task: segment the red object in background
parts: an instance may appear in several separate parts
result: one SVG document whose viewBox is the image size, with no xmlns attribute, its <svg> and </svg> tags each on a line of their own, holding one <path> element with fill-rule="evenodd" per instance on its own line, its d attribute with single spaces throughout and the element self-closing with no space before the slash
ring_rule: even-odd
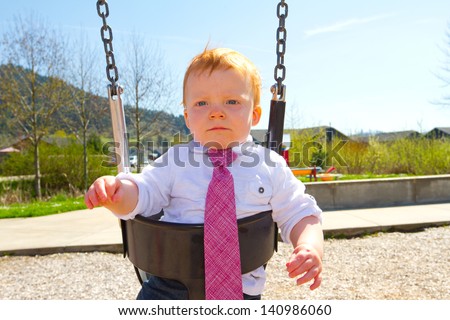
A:
<svg viewBox="0 0 450 320">
<path fill-rule="evenodd" d="M 335 170 L 337 169 L 333 166 L 329 168 L 326 172 L 326 173 L 330 173 Z"/>
<path fill-rule="evenodd" d="M 283 150 L 282 153 L 282 155 L 286 162 L 289 167 L 289 150 Z"/>
</svg>

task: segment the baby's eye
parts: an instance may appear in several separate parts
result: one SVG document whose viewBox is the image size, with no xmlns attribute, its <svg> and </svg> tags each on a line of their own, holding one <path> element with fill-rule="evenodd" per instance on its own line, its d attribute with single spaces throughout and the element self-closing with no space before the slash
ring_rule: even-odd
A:
<svg viewBox="0 0 450 320">
<path fill-rule="evenodd" d="M 227 104 L 235 105 L 239 103 L 237 100 L 235 100 L 231 99 L 227 101 Z"/>
<path fill-rule="evenodd" d="M 196 103 L 195 106 L 206 106 L 207 104 L 207 102 L 205 101 L 200 101 Z"/>
</svg>

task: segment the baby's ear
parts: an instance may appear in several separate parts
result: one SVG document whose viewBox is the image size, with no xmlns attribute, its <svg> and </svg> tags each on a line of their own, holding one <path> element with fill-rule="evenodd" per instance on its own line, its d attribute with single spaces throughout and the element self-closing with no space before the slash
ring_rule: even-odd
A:
<svg viewBox="0 0 450 320">
<path fill-rule="evenodd" d="M 253 109 L 252 118 L 252 126 L 254 126 L 258 124 L 260 120 L 262 112 L 262 109 L 260 105 L 255 105 Z"/>
<path fill-rule="evenodd" d="M 187 109 L 185 106 L 184 111 L 184 117 L 186 126 L 190 129 L 189 124 L 189 122 Z"/>
</svg>

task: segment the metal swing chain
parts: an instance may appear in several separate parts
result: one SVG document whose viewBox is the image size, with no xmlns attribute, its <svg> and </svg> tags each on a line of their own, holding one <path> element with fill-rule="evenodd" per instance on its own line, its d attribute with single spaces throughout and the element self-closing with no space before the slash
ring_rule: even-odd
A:
<svg viewBox="0 0 450 320">
<path fill-rule="evenodd" d="M 286 43 L 287 33 L 285 25 L 285 20 L 288 14 L 288 6 L 284 0 L 281 0 L 277 6 L 277 15 L 279 19 L 279 25 L 277 29 L 276 40 L 277 65 L 275 66 L 274 73 L 274 78 L 276 82 L 271 88 L 273 96 L 270 104 L 269 125 L 265 140 L 265 146 L 281 155 L 283 154 L 282 141 L 283 141 L 285 109 L 286 105 L 285 99 L 286 93 L 286 88 L 283 84 L 286 73 L 286 68 L 284 65 L 284 57 L 286 50 Z"/>
<path fill-rule="evenodd" d="M 119 79 L 118 70 L 115 61 L 112 44 L 113 36 L 111 27 L 107 23 L 106 19 L 109 15 L 109 8 L 108 4 L 106 0 L 97 0 L 97 11 L 98 15 L 102 18 L 103 24 L 101 28 L 101 37 L 104 45 L 104 49 L 106 57 L 106 74 L 108 79 L 111 83 L 111 93 L 114 97 L 117 95 L 117 87 L 116 83 Z M 104 7 L 104 10 L 101 8 Z"/>
<path fill-rule="evenodd" d="M 286 50 L 286 45 L 287 31 L 285 25 L 285 20 L 288 15 L 288 6 L 285 0 L 281 0 L 277 7 L 277 16 L 279 19 L 279 26 L 277 29 L 276 38 L 277 42 L 276 46 L 277 60 L 277 64 L 274 70 L 274 77 L 276 84 L 270 89 L 274 95 L 274 99 L 284 101 L 285 97 L 285 87 L 282 82 L 284 81 L 286 73 L 286 68 L 284 65 L 284 57 Z"/>
<path fill-rule="evenodd" d="M 103 24 L 101 28 L 101 36 L 104 46 L 106 58 L 106 70 L 107 78 L 112 83 L 108 87 L 108 98 L 110 106 L 112 124 L 115 148 L 115 157 L 119 172 L 129 173 L 130 169 L 128 153 L 128 134 L 126 129 L 125 114 L 122 102 L 121 95 L 123 91 L 122 87 L 117 82 L 119 78 L 117 66 L 116 67 L 112 43 L 113 37 L 111 27 L 107 24 L 106 19 L 109 15 L 109 7 L 106 0 L 97 0 L 97 13 L 102 18 Z"/>
<path fill-rule="evenodd" d="M 108 98 L 110 106 L 112 127 L 113 131 L 114 141 L 115 159 L 117 164 L 118 172 L 130 173 L 130 167 L 128 151 L 128 134 L 126 128 L 125 115 L 121 97 L 123 91 L 122 87 L 117 84 L 119 78 L 118 71 L 115 61 L 112 44 L 113 36 L 111 27 L 108 25 L 106 19 L 109 15 L 109 7 L 106 0 L 98 0 L 96 5 L 98 15 L 102 18 L 103 24 L 101 28 L 101 37 L 104 45 L 104 49 L 106 57 L 106 74 L 108 79 L 111 83 L 108 87 Z M 126 257 L 128 253 L 128 241 L 126 224 L 124 220 L 120 220 L 122 234 L 123 250 L 123 256 Z"/>
</svg>

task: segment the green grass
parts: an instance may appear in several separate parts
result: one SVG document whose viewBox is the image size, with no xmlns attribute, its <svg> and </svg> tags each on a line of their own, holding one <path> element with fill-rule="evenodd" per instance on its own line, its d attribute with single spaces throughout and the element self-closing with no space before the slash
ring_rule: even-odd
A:
<svg viewBox="0 0 450 320">
<path fill-rule="evenodd" d="M 58 195 L 47 201 L 36 201 L 25 203 L 18 203 L 2 206 L 0 204 L 0 219 L 11 218 L 18 218 L 42 216 L 78 210 L 86 209 L 84 202 L 84 197 L 82 196 L 74 198 L 63 195 Z M 363 174 L 359 175 L 355 174 L 345 174 L 338 180 L 353 180 L 364 179 L 387 178 L 393 178 L 411 176 L 404 174 Z M 300 180 L 304 182 L 309 182 L 309 177 L 299 177 Z"/>
<path fill-rule="evenodd" d="M 33 217 L 42 216 L 61 213 L 75 210 L 86 209 L 86 205 L 84 203 L 84 198 L 82 197 L 72 198 L 61 195 L 53 198 L 47 201 L 35 201 L 28 203 L 17 204 L 13 204 L 6 206 L 0 206 L 0 219 L 11 218 L 16 218 Z"/>
</svg>

